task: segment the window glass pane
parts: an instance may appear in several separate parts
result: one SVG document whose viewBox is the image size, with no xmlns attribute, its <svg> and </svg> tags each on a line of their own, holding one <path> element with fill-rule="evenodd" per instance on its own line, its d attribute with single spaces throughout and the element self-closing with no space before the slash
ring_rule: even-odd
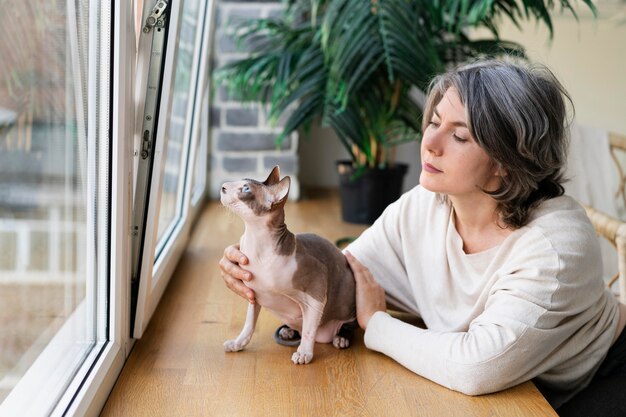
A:
<svg viewBox="0 0 626 417">
<path fill-rule="evenodd" d="M 201 116 L 202 120 L 200 125 L 200 129 L 196 144 L 194 169 L 192 187 L 192 204 L 197 204 L 202 196 L 206 186 L 207 155 L 208 139 L 208 116 L 209 112 L 208 107 L 208 89 L 206 89 L 203 96 Z"/>
<path fill-rule="evenodd" d="M 191 119 L 189 105 L 193 103 L 195 87 L 191 85 L 192 78 L 195 74 L 196 69 L 192 68 L 196 47 L 196 38 L 199 22 L 199 0 L 185 0 L 182 7 L 181 16 L 179 41 L 177 44 L 171 112 L 169 117 L 168 140 L 164 173 L 158 225 L 157 252 L 167 238 L 168 232 L 179 219 L 181 213 L 183 188 L 182 180 L 186 169 L 186 163 L 183 159 L 185 146 L 189 139 L 189 130 Z"/>
<path fill-rule="evenodd" d="M 21 388 L 33 390 L 32 404 L 44 394 L 58 399 L 102 334 L 97 331 L 97 288 L 94 259 L 88 248 L 95 248 L 96 193 L 89 192 L 96 184 L 88 175 L 97 171 L 96 138 L 87 141 L 88 74 L 89 20 L 89 0 L 62 1 L 36 0 L 0 0 L 0 249 L 0 394 L 0 404 Z M 107 317 L 99 317 L 101 326 Z M 32 376 L 26 385 L 25 375 Z M 53 407 L 51 403 L 37 407 Z M 106 170 L 97 175 L 107 175 Z"/>
</svg>

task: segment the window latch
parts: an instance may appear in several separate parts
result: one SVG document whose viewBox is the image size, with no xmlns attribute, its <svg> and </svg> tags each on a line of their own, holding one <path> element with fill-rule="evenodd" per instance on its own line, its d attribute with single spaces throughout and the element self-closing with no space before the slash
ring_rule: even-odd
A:
<svg viewBox="0 0 626 417">
<path fill-rule="evenodd" d="M 146 19 L 145 26 L 144 24 L 143 31 L 145 33 L 149 33 L 152 28 L 156 26 L 160 28 L 163 28 L 165 24 L 164 13 L 167 7 L 168 3 L 166 0 L 161 0 L 156 3 L 152 10 L 150 14 Z"/>
</svg>

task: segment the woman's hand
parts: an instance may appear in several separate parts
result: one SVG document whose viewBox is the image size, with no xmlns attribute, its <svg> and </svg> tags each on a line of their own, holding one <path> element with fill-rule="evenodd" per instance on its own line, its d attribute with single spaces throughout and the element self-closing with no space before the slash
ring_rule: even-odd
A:
<svg viewBox="0 0 626 417">
<path fill-rule="evenodd" d="M 250 304 L 255 304 L 255 296 L 254 291 L 247 287 L 243 281 L 250 281 L 252 278 L 252 274 L 239 266 L 248 264 L 248 259 L 239 249 L 239 245 L 230 245 L 224 251 L 224 255 L 219 262 L 219 267 L 221 270 L 221 275 L 229 289 L 230 289 L 238 295 L 248 300 Z"/>
<path fill-rule="evenodd" d="M 379 311 L 386 311 L 385 293 L 383 288 L 377 283 L 370 271 L 351 254 L 346 250 L 345 255 L 352 270 L 356 281 L 356 298 L 357 320 L 361 328 L 365 330 L 372 315 Z"/>
</svg>

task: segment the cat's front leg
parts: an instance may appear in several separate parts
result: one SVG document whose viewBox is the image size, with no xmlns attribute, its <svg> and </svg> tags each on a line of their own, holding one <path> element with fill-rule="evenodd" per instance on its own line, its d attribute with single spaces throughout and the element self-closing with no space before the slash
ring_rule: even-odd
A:
<svg viewBox="0 0 626 417">
<path fill-rule="evenodd" d="M 250 341 L 254 331 L 261 307 L 258 303 L 253 304 L 249 304 L 248 307 L 245 324 L 242 330 L 235 340 L 228 340 L 224 342 L 225 351 L 230 352 L 234 352 L 242 350 Z"/>
<path fill-rule="evenodd" d="M 323 309 L 318 301 L 302 306 L 303 320 L 300 344 L 296 352 L 292 355 L 292 362 L 295 364 L 307 364 L 312 361 L 316 334 L 320 324 L 323 312 Z"/>
</svg>

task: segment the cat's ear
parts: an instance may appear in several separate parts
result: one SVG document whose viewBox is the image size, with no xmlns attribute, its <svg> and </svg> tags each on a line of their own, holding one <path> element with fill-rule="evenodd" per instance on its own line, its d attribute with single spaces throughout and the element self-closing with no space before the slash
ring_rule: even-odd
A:
<svg viewBox="0 0 626 417">
<path fill-rule="evenodd" d="M 280 169 L 278 165 L 276 165 L 272 170 L 268 177 L 267 178 L 263 183 L 264 185 L 269 186 L 274 185 L 279 183 L 280 179 Z"/>
<path fill-rule="evenodd" d="M 272 187 L 272 195 L 271 208 L 274 208 L 279 205 L 283 205 L 287 199 L 290 187 L 290 177 L 286 176 L 277 184 Z"/>
</svg>

